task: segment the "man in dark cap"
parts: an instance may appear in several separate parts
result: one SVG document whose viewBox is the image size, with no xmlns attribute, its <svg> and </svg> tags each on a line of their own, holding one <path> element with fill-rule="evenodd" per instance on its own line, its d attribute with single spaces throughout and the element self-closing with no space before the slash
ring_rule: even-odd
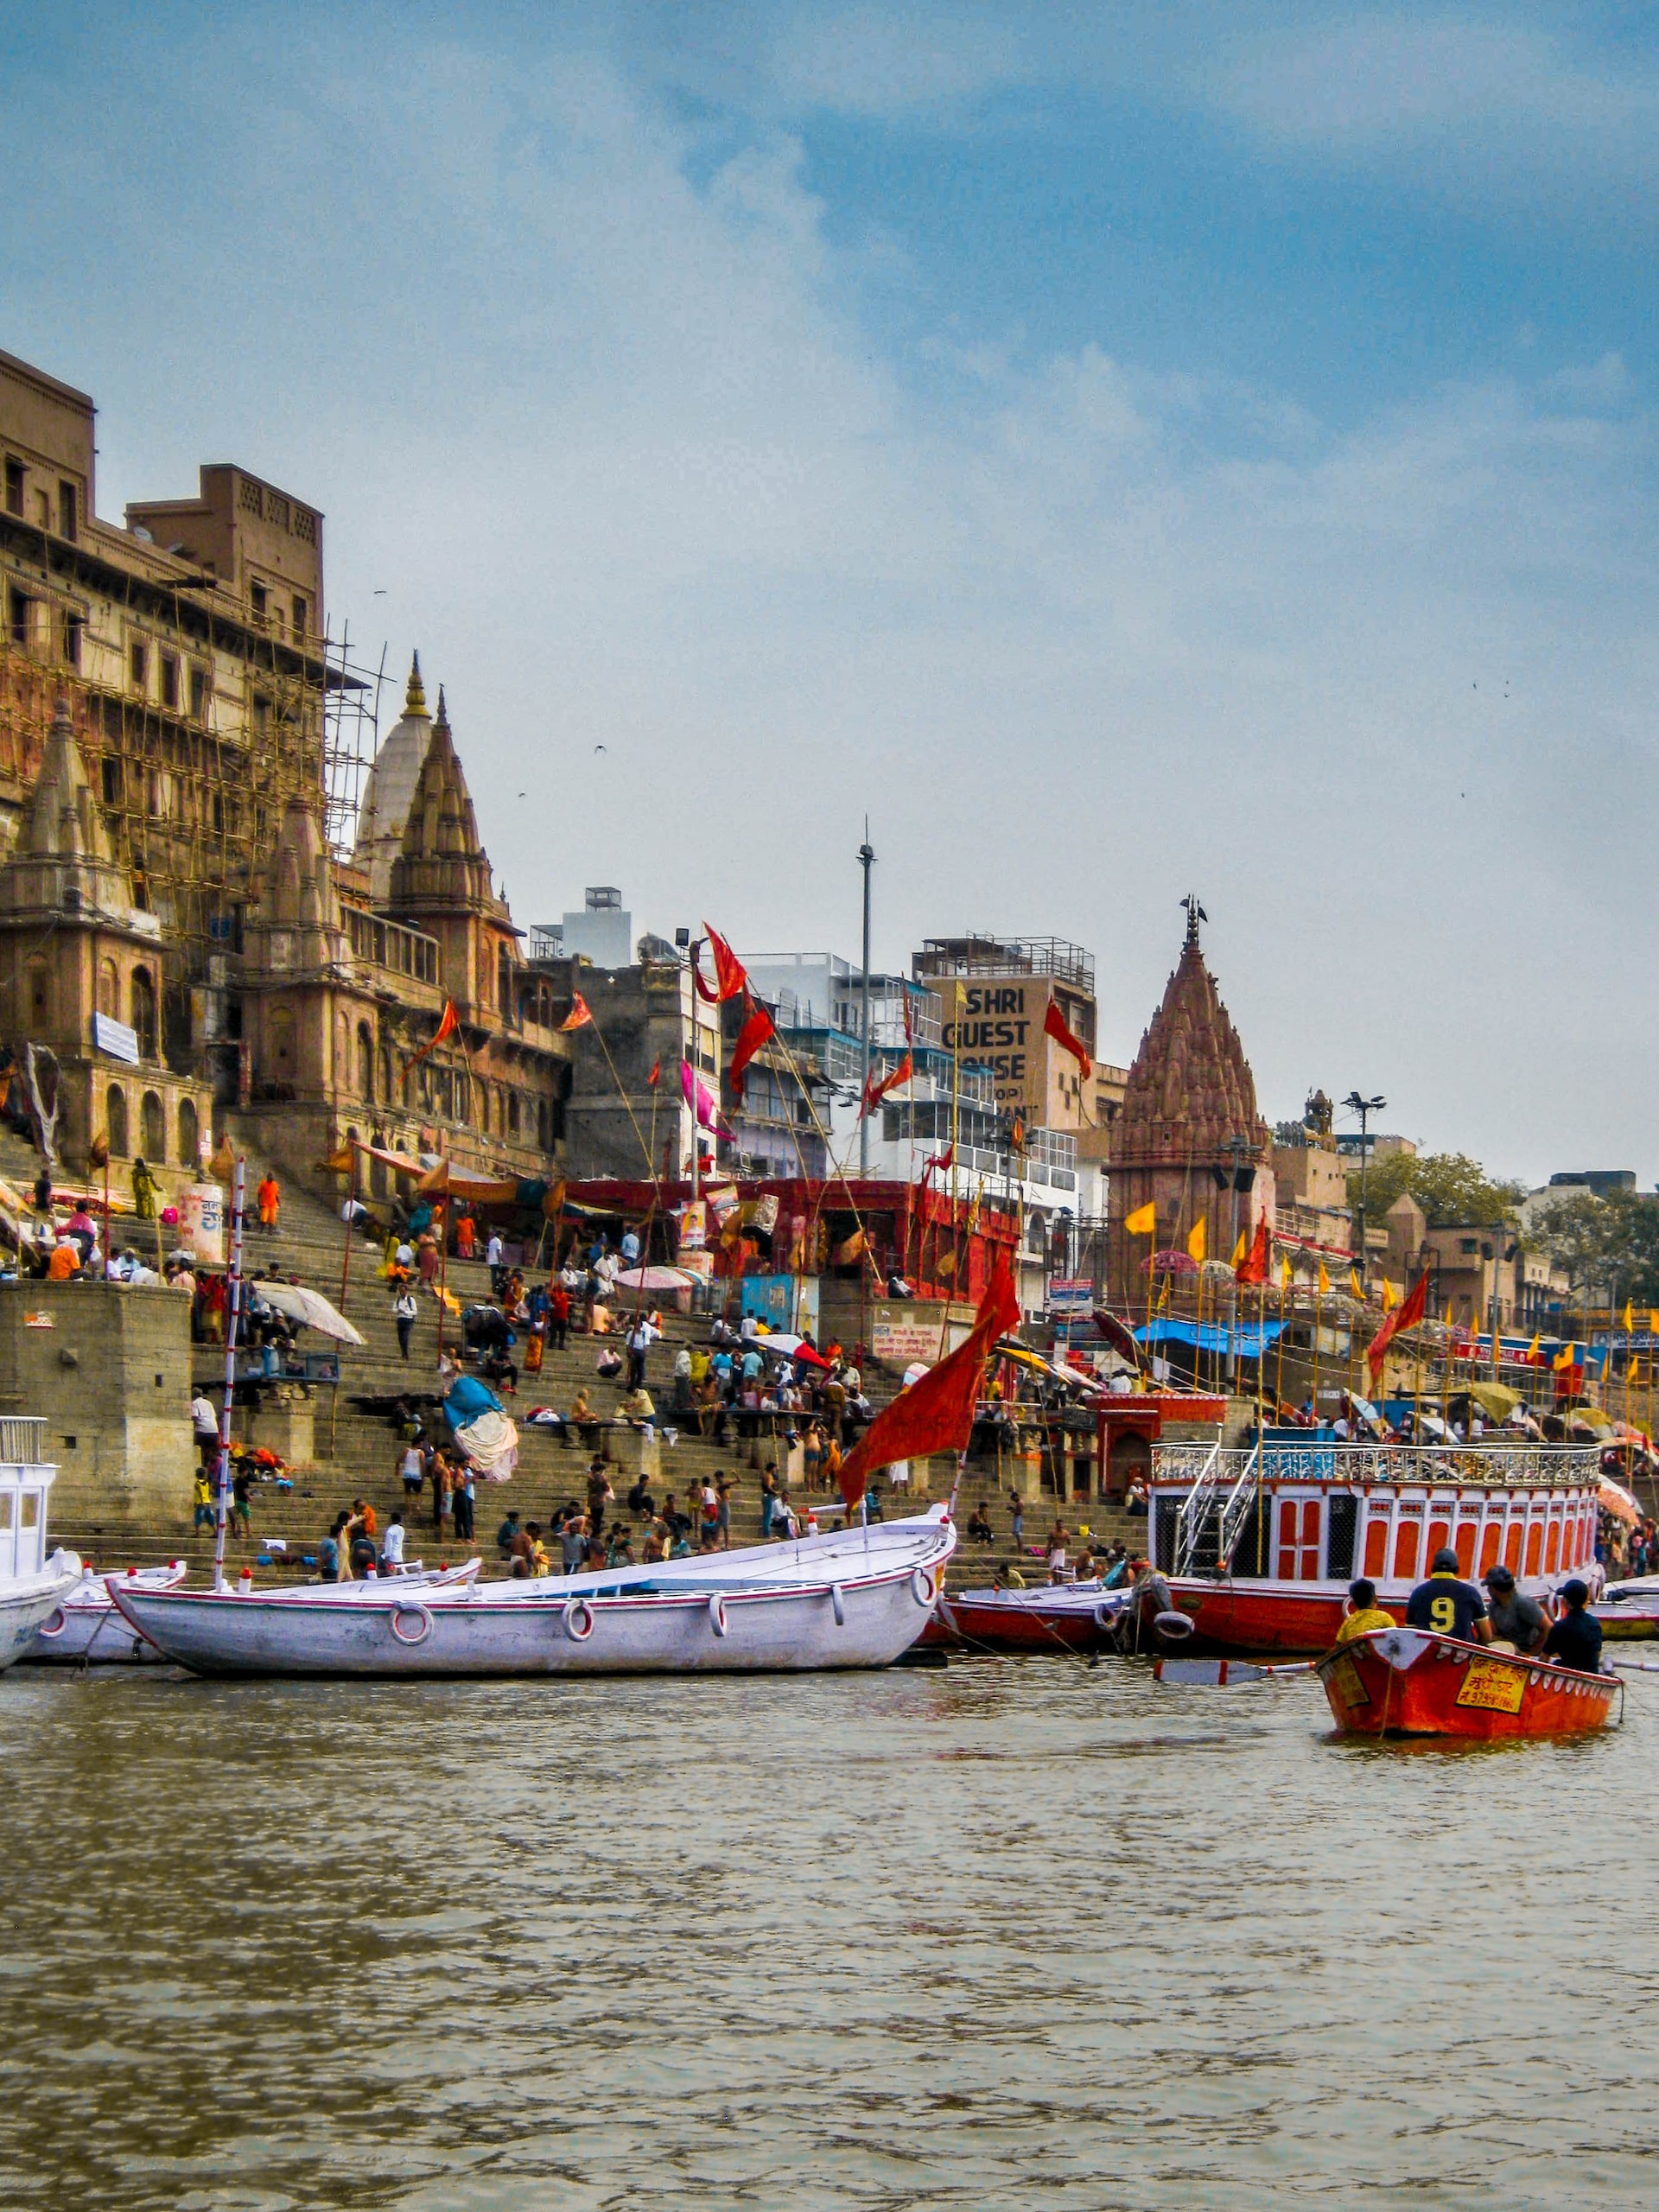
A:
<svg viewBox="0 0 1659 2212">
<path fill-rule="evenodd" d="M 1491 1643 L 1493 1632 L 1484 1599 L 1476 1586 L 1461 1580 L 1457 1554 L 1448 1547 L 1435 1554 L 1429 1578 L 1414 1587 L 1407 1605 L 1407 1625 L 1466 1642 Z"/>
<path fill-rule="evenodd" d="M 1567 1610 L 1549 1629 L 1543 1647 L 1543 1656 L 1568 1669 L 1592 1675 L 1601 1672 L 1600 1657 L 1604 1637 L 1601 1625 L 1587 1611 L 1589 1591 L 1584 1581 L 1575 1579 L 1562 1586 L 1560 1594 Z"/>
<path fill-rule="evenodd" d="M 1519 1656 L 1529 1656 L 1537 1651 L 1544 1641 L 1549 1624 L 1541 1605 L 1518 1592 L 1513 1573 L 1500 1562 L 1489 1568 L 1484 1579 L 1490 1599 L 1490 1617 L 1494 1643 L 1510 1645 Z"/>
</svg>

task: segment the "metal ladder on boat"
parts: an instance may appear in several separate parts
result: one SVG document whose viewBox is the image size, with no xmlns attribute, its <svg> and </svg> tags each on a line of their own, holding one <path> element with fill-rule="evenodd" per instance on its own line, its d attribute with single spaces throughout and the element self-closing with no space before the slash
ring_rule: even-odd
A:
<svg viewBox="0 0 1659 2212">
<path fill-rule="evenodd" d="M 1180 1508 L 1177 1517 L 1174 1572 L 1178 1576 L 1215 1570 L 1228 1562 L 1252 1504 L 1261 1451 L 1259 1440 L 1235 1470 L 1236 1453 L 1224 1453 L 1219 1442 L 1214 1446 Z"/>
</svg>

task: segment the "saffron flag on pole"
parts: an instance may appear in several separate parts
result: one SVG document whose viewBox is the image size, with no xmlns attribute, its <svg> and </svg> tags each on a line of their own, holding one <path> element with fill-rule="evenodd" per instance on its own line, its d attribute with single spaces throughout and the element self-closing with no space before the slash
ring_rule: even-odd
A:
<svg viewBox="0 0 1659 2212">
<path fill-rule="evenodd" d="M 1633 1310 L 1631 1301 L 1627 1298 L 1622 1318 L 1622 1327 L 1627 1335 L 1632 1333 L 1634 1329 Z"/>
<path fill-rule="evenodd" d="M 1086 1080 L 1092 1073 L 1092 1060 L 1085 1046 L 1069 1027 L 1061 1014 L 1058 1001 L 1050 998 L 1044 1023 L 1045 1034 L 1054 1039 L 1077 1060 L 1082 1078 Z"/>
<path fill-rule="evenodd" d="M 907 1052 L 888 1075 L 880 1079 L 874 1069 L 861 1103 L 859 1119 L 868 1116 L 891 1091 L 912 1079 L 914 1071 L 912 1053 Z"/>
<path fill-rule="evenodd" d="M 713 1002 L 721 1002 L 738 996 L 748 988 L 747 973 L 728 942 L 705 922 L 704 928 L 715 965 L 715 987 Z"/>
<path fill-rule="evenodd" d="M 1400 1301 L 1400 1294 L 1389 1280 L 1384 1276 L 1382 1282 L 1382 1302 L 1385 1314 L 1391 1313 Z"/>
<path fill-rule="evenodd" d="M 747 1066 L 762 1046 L 776 1035 L 775 1027 L 765 1006 L 753 1005 L 743 1024 L 735 1042 L 727 1076 L 728 1084 L 734 1096 L 741 1099 Z"/>
<path fill-rule="evenodd" d="M 1426 1268 L 1402 1302 L 1388 1313 L 1368 1349 L 1367 1355 L 1374 1390 L 1382 1374 L 1384 1356 L 1390 1343 L 1398 1334 L 1416 1325 L 1424 1318 L 1429 1274 Z"/>
<path fill-rule="evenodd" d="M 565 1018 L 558 1026 L 560 1033 L 573 1032 L 593 1022 L 594 1018 L 582 994 L 576 990 L 573 995 L 570 1008 Z"/>
<path fill-rule="evenodd" d="M 406 1077 L 419 1062 L 456 1032 L 460 1026 L 458 1015 L 452 1001 L 446 997 L 440 1023 L 433 1037 L 404 1061 L 401 1073 Z"/>
<path fill-rule="evenodd" d="M 1244 1261 L 1249 1246 L 1248 1231 L 1241 1230 L 1238 1235 L 1230 1262 L 1236 1274 Z"/>
<path fill-rule="evenodd" d="M 883 1408 L 842 1463 L 838 1479 L 848 1508 L 857 1505 L 873 1473 L 896 1462 L 965 1447 L 970 1434 L 987 1358 L 998 1338 L 1019 1325 L 1020 1308 L 1007 1263 L 999 1258 L 990 1283 L 980 1304 L 972 1329 L 963 1343 Z"/>
<path fill-rule="evenodd" d="M 1322 1258 L 1319 1265 L 1317 1286 L 1319 1295 L 1322 1298 L 1331 1294 L 1332 1286 L 1328 1274 Z"/>
<path fill-rule="evenodd" d="M 1194 1262 L 1202 1264 L 1205 1256 L 1207 1240 L 1205 1217 L 1200 1217 L 1189 1233 L 1186 1241 L 1186 1250 Z"/>
<path fill-rule="evenodd" d="M 1123 1224 L 1126 1233 L 1137 1236 L 1142 1235 L 1155 1236 L 1156 1225 L 1156 1210 L 1154 1202 L 1148 1202 L 1126 1216 Z"/>
<path fill-rule="evenodd" d="M 1288 1289 L 1291 1285 L 1293 1278 L 1292 1264 L 1288 1253 L 1281 1255 L 1280 1274 L 1281 1290 Z"/>
<path fill-rule="evenodd" d="M 1236 1271 L 1236 1279 L 1241 1286 L 1265 1286 L 1268 1267 L 1270 1236 L 1267 1218 L 1264 1215 L 1258 1224 L 1249 1250 Z"/>
<path fill-rule="evenodd" d="M 661 1062 L 660 1056 L 654 1060 L 652 1067 L 647 1078 L 648 1087 L 654 1089 L 658 1086 L 661 1074 Z"/>
<path fill-rule="evenodd" d="M 1363 1298 L 1363 1293 L 1357 1268 L 1351 1268 L 1350 1275 L 1351 1294 L 1357 1299 Z"/>
</svg>

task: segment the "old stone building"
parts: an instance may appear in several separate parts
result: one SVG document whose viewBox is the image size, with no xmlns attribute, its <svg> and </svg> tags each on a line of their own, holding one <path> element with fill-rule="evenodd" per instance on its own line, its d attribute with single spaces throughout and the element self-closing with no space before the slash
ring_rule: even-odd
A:
<svg viewBox="0 0 1659 2212">
<path fill-rule="evenodd" d="M 570 1064 L 546 981 L 530 971 L 491 869 L 442 702 L 434 721 L 415 664 L 402 717 L 375 758 L 359 807 L 352 769 L 362 761 L 361 686 L 326 627 L 321 514 L 306 503 L 229 463 L 203 467 L 195 499 L 130 504 L 123 530 L 96 517 L 92 400 L 28 365 L 0 354 L 0 1039 L 21 1064 L 30 1045 L 52 1050 L 63 1074 L 57 1147 L 73 1164 L 101 1128 L 113 1152 L 188 1170 L 229 1118 L 294 1174 L 311 1175 L 348 1134 L 406 1154 L 442 1150 L 496 1173 L 537 1175 L 559 1158 Z"/>
<path fill-rule="evenodd" d="M 1187 931 L 1180 957 L 1131 1067 L 1112 1135 L 1107 1255 L 1108 1297 L 1119 1306 L 1137 1305 L 1147 1294 L 1146 1262 L 1152 1252 L 1184 1246 L 1201 1219 L 1210 1256 L 1228 1259 L 1238 1229 L 1249 1230 L 1264 1214 L 1272 1224 L 1274 1198 L 1270 1131 L 1257 1110 L 1254 1077 L 1199 947 L 1198 901 L 1189 899 Z M 1154 1234 L 1129 1235 L 1124 1222 L 1150 1203 L 1156 1211 Z"/>
</svg>

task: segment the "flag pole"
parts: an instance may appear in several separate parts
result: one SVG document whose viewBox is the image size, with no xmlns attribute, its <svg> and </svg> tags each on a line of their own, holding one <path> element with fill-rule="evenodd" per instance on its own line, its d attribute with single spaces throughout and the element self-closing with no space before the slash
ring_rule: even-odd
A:
<svg viewBox="0 0 1659 2212">
<path fill-rule="evenodd" d="M 342 1315 L 346 1309 L 352 1233 L 355 1206 L 355 1171 L 357 1151 L 356 1144 L 348 1138 L 348 1189 L 346 1206 L 340 1306 Z"/>
<path fill-rule="evenodd" d="M 1311 1402 L 1314 1426 L 1318 1425 L 1319 1389 L 1323 1289 L 1322 1286 L 1323 1260 L 1319 1262 L 1320 1276 L 1316 1277 L 1315 1294 L 1315 1310 L 1313 1342 L 1313 1360 Z"/>
<path fill-rule="evenodd" d="M 226 1352 L 219 1454 L 214 1488 L 215 1544 L 213 1587 L 218 1592 L 226 1588 L 224 1568 L 226 1534 L 231 1431 L 235 1376 L 235 1359 L 240 1316 L 245 1187 L 245 1159 L 238 1156 L 235 1164 L 232 1188 L 232 1233 L 226 1320 Z"/>
</svg>

